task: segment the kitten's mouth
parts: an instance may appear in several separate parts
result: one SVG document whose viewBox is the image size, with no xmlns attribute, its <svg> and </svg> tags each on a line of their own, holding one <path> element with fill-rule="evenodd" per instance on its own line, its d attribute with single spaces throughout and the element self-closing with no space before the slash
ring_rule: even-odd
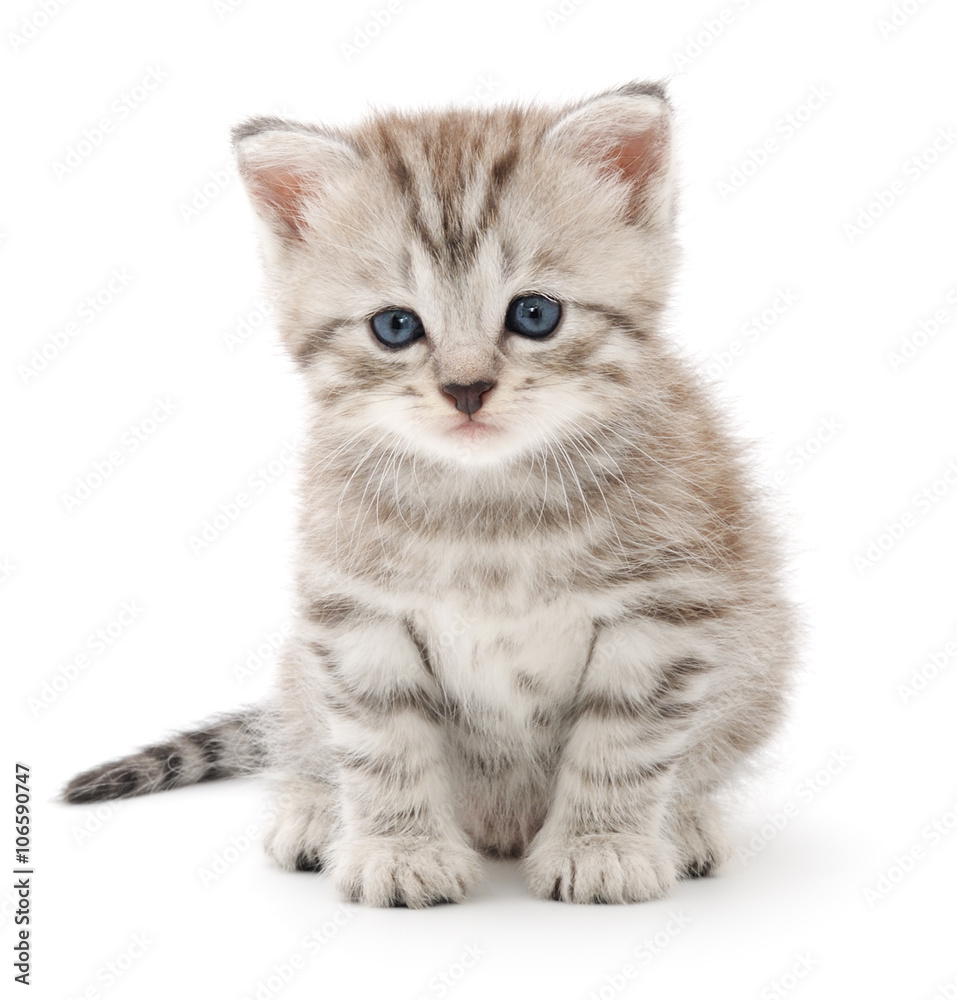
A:
<svg viewBox="0 0 957 1000">
<path fill-rule="evenodd" d="M 497 435 L 500 428 L 490 421 L 472 416 L 455 422 L 449 429 L 447 433 L 454 441 L 476 443 L 489 440 Z"/>
<path fill-rule="evenodd" d="M 458 437 L 465 437 L 469 438 L 486 436 L 494 432 L 497 429 L 492 424 L 474 417 L 470 417 L 456 423 L 451 429 L 451 433 Z"/>
</svg>

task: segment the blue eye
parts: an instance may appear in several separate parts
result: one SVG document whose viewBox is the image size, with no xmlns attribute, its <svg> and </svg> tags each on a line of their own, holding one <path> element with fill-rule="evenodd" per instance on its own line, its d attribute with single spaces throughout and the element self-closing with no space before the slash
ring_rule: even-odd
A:
<svg viewBox="0 0 957 1000">
<path fill-rule="evenodd" d="M 425 332 L 421 319 L 413 311 L 399 308 L 382 310 L 371 318 L 370 323 L 373 333 L 380 342 L 389 348 L 403 348 L 424 336 Z"/>
<path fill-rule="evenodd" d="M 559 302 L 542 295 L 531 294 L 516 298 L 508 306 L 505 319 L 505 328 L 513 332 L 531 338 L 543 338 L 549 335 L 557 328 L 562 316 L 562 308 Z"/>
</svg>

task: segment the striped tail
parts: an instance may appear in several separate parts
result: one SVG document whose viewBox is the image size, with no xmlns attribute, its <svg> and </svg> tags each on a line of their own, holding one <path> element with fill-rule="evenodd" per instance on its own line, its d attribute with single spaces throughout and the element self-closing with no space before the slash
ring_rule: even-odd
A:
<svg viewBox="0 0 957 1000">
<path fill-rule="evenodd" d="M 71 803 L 84 803 L 101 800 L 123 798 L 167 790 L 201 782 L 253 774 L 266 769 L 266 751 L 264 731 L 269 710 L 257 707 L 218 717 L 200 728 L 177 734 L 166 741 L 148 746 L 130 755 L 95 767 L 74 777 L 62 791 L 62 800 Z"/>
</svg>

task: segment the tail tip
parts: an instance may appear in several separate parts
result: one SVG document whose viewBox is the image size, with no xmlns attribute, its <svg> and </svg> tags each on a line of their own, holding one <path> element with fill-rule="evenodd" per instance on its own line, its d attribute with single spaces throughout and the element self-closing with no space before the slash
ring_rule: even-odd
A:
<svg viewBox="0 0 957 1000">
<path fill-rule="evenodd" d="M 60 797 L 61 801 L 72 804 L 84 804 L 96 801 L 129 797 L 136 794 L 139 777 L 136 771 L 132 769 L 117 770 L 104 768 L 97 768 L 78 775 L 71 779 L 62 790 Z"/>
</svg>

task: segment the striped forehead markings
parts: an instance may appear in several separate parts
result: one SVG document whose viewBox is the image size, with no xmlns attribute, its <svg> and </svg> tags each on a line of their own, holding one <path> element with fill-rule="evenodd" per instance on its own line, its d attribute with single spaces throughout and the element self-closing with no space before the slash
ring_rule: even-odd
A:
<svg viewBox="0 0 957 1000">
<path fill-rule="evenodd" d="M 464 195 L 482 174 L 467 175 L 464 154 L 472 152 L 476 163 L 480 160 L 474 141 L 456 143 L 448 136 L 423 138 L 423 159 L 429 166 L 427 171 L 413 171 L 392 135 L 383 130 L 380 134 L 385 163 L 395 186 L 407 205 L 410 225 L 431 258 L 453 270 L 460 270 L 471 265 L 482 236 L 498 219 L 502 195 L 514 173 L 520 158 L 518 145 L 513 139 L 505 146 L 485 172 L 485 195 L 476 219 L 470 223 L 465 220 Z M 423 203 L 425 192 L 422 187 L 431 181 L 431 186 L 427 193 L 432 204 L 438 208 L 440 232 L 436 233 L 427 221 Z"/>
</svg>

